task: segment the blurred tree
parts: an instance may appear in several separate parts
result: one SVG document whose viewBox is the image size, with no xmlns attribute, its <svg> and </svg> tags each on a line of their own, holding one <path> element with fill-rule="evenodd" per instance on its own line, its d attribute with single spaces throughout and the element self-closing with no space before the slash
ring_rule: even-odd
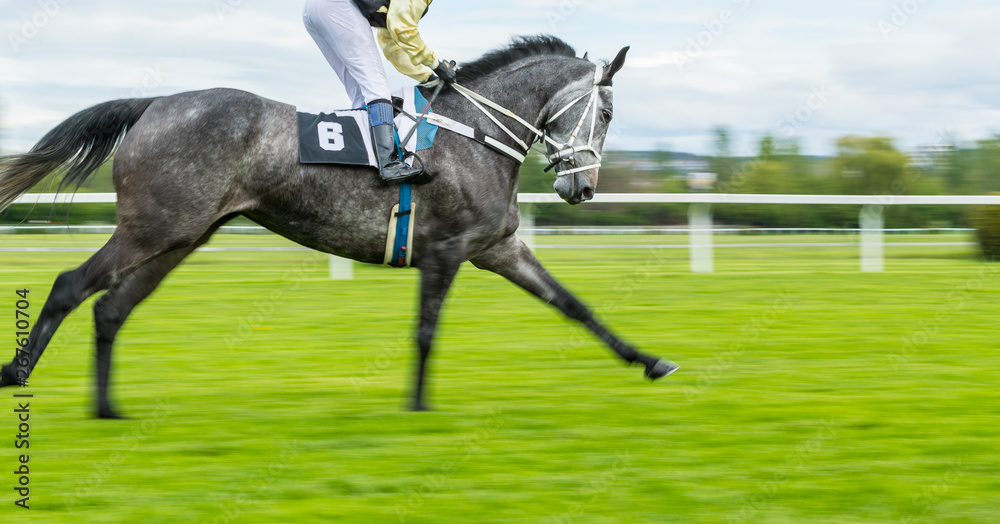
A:
<svg viewBox="0 0 1000 524">
<path fill-rule="evenodd" d="M 966 192 L 970 189 L 967 177 L 967 168 L 964 155 L 959 145 L 958 139 L 954 133 L 948 132 L 943 135 L 943 143 L 944 149 L 933 158 L 935 169 L 943 182 L 944 194 L 961 194 Z"/>
<path fill-rule="evenodd" d="M 971 170 L 977 193 L 982 194 L 1000 191 L 1000 133 L 990 138 L 977 141 L 974 165 Z"/>
<path fill-rule="evenodd" d="M 778 194 L 799 193 L 796 176 L 801 175 L 793 172 L 789 156 L 779 155 L 779 143 L 772 135 L 765 135 L 759 140 L 757 156 L 752 161 L 754 169 L 744 171 L 743 184 L 731 184 L 732 192 L 759 194 Z M 733 207 L 727 215 L 729 219 L 742 224 L 760 226 L 785 227 L 794 227 L 798 225 L 800 211 L 799 206 L 765 205 L 742 205 Z"/>
<path fill-rule="evenodd" d="M 995 262 L 1000 260 L 1000 206 L 988 205 L 982 205 L 980 206 L 971 206 L 971 224 L 976 230 L 977 239 L 983 256 L 986 260 Z"/>
<path fill-rule="evenodd" d="M 879 194 L 894 195 L 911 193 L 912 188 L 912 179 L 908 163 L 908 157 L 896 148 L 891 137 L 881 136 L 870 136 L 850 135 L 838 139 L 837 144 L 838 153 L 834 162 L 841 192 L 845 194 Z"/>
<path fill-rule="evenodd" d="M 761 139 L 759 145 L 758 159 L 762 161 L 768 161 L 772 159 L 776 153 L 776 143 L 774 137 L 769 134 L 765 134 Z"/>
<path fill-rule="evenodd" d="M 716 187 L 727 187 L 737 171 L 736 161 L 732 158 L 730 134 L 728 130 L 725 126 L 720 125 L 713 128 L 713 133 L 715 136 L 715 153 L 710 162 L 710 170 L 716 174 L 717 178 Z"/>
</svg>

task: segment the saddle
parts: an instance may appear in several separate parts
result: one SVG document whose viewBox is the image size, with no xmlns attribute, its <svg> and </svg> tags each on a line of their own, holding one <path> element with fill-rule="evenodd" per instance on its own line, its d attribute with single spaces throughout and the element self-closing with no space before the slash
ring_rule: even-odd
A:
<svg viewBox="0 0 1000 524">
<path fill-rule="evenodd" d="M 378 168 L 372 140 L 371 127 L 367 109 L 356 109 L 322 111 L 318 112 L 297 108 L 300 163 L 315 164 L 366 165 Z M 402 110 L 396 112 L 394 120 L 399 134 L 397 141 L 408 135 L 416 123 L 409 115 L 418 115 L 426 109 L 427 101 L 415 86 L 392 93 L 394 105 Z M 436 137 L 438 126 L 422 121 L 417 127 L 417 131 L 404 146 L 405 151 L 414 152 L 430 148 Z M 406 161 L 412 165 L 412 157 Z"/>
</svg>

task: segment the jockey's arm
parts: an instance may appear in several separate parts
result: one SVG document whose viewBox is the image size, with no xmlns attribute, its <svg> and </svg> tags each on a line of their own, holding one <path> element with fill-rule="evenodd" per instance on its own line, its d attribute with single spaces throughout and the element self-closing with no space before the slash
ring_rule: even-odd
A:
<svg viewBox="0 0 1000 524">
<path fill-rule="evenodd" d="M 438 65 L 438 60 L 433 52 L 422 39 L 418 30 L 418 23 L 430 4 L 430 0 L 394 0 L 390 4 L 387 16 L 387 28 L 377 30 L 377 38 L 386 58 L 397 70 L 419 82 L 425 82 L 432 73 L 432 69 Z"/>
</svg>

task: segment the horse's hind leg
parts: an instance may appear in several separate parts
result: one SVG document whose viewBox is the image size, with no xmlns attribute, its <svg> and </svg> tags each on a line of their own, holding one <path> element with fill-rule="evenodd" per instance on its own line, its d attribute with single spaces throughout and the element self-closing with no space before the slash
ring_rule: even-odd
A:
<svg viewBox="0 0 1000 524">
<path fill-rule="evenodd" d="M 108 391 L 113 344 L 116 335 L 133 309 L 155 289 L 166 275 L 194 250 L 195 245 L 163 254 L 142 266 L 109 290 L 94 303 L 94 317 L 96 337 L 97 416 L 100 418 L 113 419 L 121 418 L 112 407 L 109 398 Z"/>
<path fill-rule="evenodd" d="M 192 245 L 162 254 L 146 263 L 110 289 L 94 303 L 94 316 L 96 339 L 97 417 L 111 419 L 123 418 L 111 407 L 108 393 L 113 346 L 116 335 L 133 309 L 142 301 L 149 296 L 168 274 L 198 247 L 207 242 L 210 237 L 228 218 L 216 222 L 198 241 Z"/>
<path fill-rule="evenodd" d="M 645 366 L 645 376 L 654 380 L 671 374 L 678 369 L 677 365 L 669 361 L 640 352 L 614 335 L 597 320 L 591 311 L 552 277 L 523 243 L 517 237 L 512 235 L 471 261 L 476 267 L 497 273 L 560 310 L 566 316 L 582 323 L 603 341 L 623 359 L 630 364 L 641 364 Z"/>
<path fill-rule="evenodd" d="M 29 343 L 11 363 L 0 370 L 0 386 L 5 386 L 25 383 L 57 329 L 66 316 L 94 293 L 112 286 L 116 280 L 127 274 L 152 255 L 139 247 L 120 231 L 115 233 L 105 246 L 78 268 L 64 273 L 57 278 L 29 336 Z"/>
<path fill-rule="evenodd" d="M 160 254 L 191 245 L 198 236 L 194 234 L 186 240 L 183 235 L 176 233 L 171 235 L 154 228 L 140 228 L 136 230 L 121 225 L 105 245 L 95 254 L 77 269 L 63 273 L 57 278 L 29 336 L 29 343 L 12 362 L 0 369 L 0 387 L 25 383 L 62 321 L 85 300 L 96 292 L 110 288 L 122 281 L 136 269 Z"/>
</svg>

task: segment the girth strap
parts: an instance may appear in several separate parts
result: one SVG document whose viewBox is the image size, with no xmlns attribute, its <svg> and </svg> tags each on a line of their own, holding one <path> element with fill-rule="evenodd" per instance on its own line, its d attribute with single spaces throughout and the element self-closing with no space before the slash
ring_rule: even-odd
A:
<svg viewBox="0 0 1000 524">
<path fill-rule="evenodd" d="M 384 264 L 394 267 L 410 267 L 412 259 L 413 229 L 413 212 L 416 206 L 412 202 L 412 184 L 405 183 L 399 185 L 399 203 L 393 207 L 390 217 L 386 254 Z"/>
</svg>

